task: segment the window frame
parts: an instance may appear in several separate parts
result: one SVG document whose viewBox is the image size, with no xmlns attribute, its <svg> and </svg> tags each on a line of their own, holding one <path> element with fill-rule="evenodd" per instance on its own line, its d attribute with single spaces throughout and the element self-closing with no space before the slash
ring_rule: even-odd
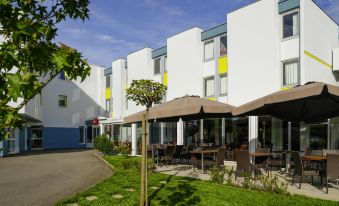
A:
<svg viewBox="0 0 339 206">
<path fill-rule="evenodd" d="M 154 77 L 156 75 L 160 75 L 161 73 L 161 57 L 156 57 L 158 58 L 154 58 L 153 61 L 153 71 Z M 160 72 L 156 73 L 155 66 L 156 62 L 155 64 L 156 60 L 159 60 L 159 71 Z"/>
<path fill-rule="evenodd" d="M 105 102 L 105 111 L 108 113 L 112 112 L 111 111 L 111 97 L 110 99 L 106 99 Z"/>
<path fill-rule="evenodd" d="M 204 97 L 214 97 L 216 96 L 215 81 L 215 76 L 207 76 L 209 77 L 204 77 L 203 82 L 204 93 Z M 207 89 L 206 91 L 207 87 L 206 88 L 207 84 L 206 84 L 208 80 L 213 80 L 213 85 L 214 89 L 213 87 L 214 92 L 213 93 L 215 94 L 208 96 L 207 95 Z"/>
<path fill-rule="evenodd" d="M 282 87 L 292 87 L 300 84 L 300 63 L 299 58 L 295 58 L 291 59 L 285 60 L 281 62 L 281 83 Z M 286 63 L 293 63 L 291 62 L 296 62 L 297 64 L 297 83 L 291 84 L 284 84 L 284 69 L 285 69 L 284 67 Z"/>
<path fill-rule="evenodd" d="M 215 43 L 214 39 L 209 39 L 211 40 L 207 40 L 204 42 L 203 51 L 203 56 L 204 62 L 206 62 L 214 60 L 215 56 L 214 52 L 215 48 Z M 206 59 L 206 49 L 205 49 L 207 44 L 211 44 L 211 43 L 213 44 L 212 51 L 212 57 L 208 59 Z"/>
<path fill-rule="evenodd" d="M 227 96 L 228 94 L 228 74 L 226 73 L 224 74 L 220 74 L 219 77 L 219 90 L 220 96 Z M 226 87 L 226 93 L 221 93 L 221 87 L 222 89 L 221 84 L 221 78 L 224 78 L 222 77 L 226 77 L 226 84 L 227 82 Z"/>
<path fill-rule="evenodd" d="M 67 95 L 58 95 L 58 107 L 61 108 L 67 108 L 68 106 L 68 99 Z M 62 100 L 59 98 L 64 97 L 65 99 L 64 98 L 65 104 L 65 106 L 61 106 L 60 104 L 60 100 Z"/>
<path fill-rule="evenodd" d="M 86 134 L 85 136 L 86 128 L 85 130 L 86 127 L 81 125 L 80 127 L 79 125 L 79 142 L 77 143 L 81 144 L 85 144 L 86 143 L 85 138 L 86 140 Z M 82 138 L 81 135 L 80 130 L 82 130 Z M 80 141 L 81 140 L 83 141 Z"/>
<path fill-rule="evenodd" d="M 296 10 L 293 10 L 286 12 L 281 15 L 281 23 L 282 27 L 281 32 L 281 37 L 282 41 L 290 40 L 291 39 L 298 38 L 300 35 L 300 10 L 298 9 L 294 9 Z M 293 14 L 293 13 L 297 13 L 298 20 L 297 23 L 298 24 L 297 27 L 297 34 L 295 35 L 290 36 L 286 37 L 284 37 L 284 18 L 285 16 Z"/>
</svg>

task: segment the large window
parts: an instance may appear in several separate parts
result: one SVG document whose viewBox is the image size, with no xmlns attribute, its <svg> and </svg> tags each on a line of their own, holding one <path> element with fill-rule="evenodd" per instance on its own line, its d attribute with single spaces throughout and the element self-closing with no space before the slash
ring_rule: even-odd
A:
<svg viewBox="0 0 339 206">
<path fill-rule="evenodd" d="M 204 81 L 204 96 L 206 97 L 210 97 L 215 96 L 215 92 L 214 77 L 208 77 L 210 78 L 205 78 Z"/>
<path fill-rule="evenodd" d="M 154 72 L 155 76 L 156 74 L 160 74 L 160 67 L 161 59 L 159 58 L 155 59 L 154 60 Z"/>
<path fill-rule="evenodd" d="M 212 41 L 207 41 L 209 42 L 205 42 L 204 47 L 204 60 L 206 61 L 214 59 L 214 42 Z"/>
<path fill-rule="evenodd" d="M 228 85 L 228 81 L 227 74 L 220 76 L 220 94 L 221 96 L 226 95 L 227 95 L 228 86 L 226 85 Z"/>
<path fill-rule="evenodd" d="M 106 88 L 110 88 L 111 82 L 110 84 L 111 80 L 111 76 L 109 75 L 107 76 L 106 77 Z"/>
<path fill-rule="evenodd" d="M 227 55 L 227 36 L 224 36 L 220 37 L 220 56 L 223 56 Z"/>
<path fill-rule="evenodd" d="M 298 60 L 291 60 L 293 61 L 288 61 L 283 63 L 283 85 L 285 86 L 298 84 L 299 82 Z"/>
<path fill-rule="evenodd" d="M 298 12 L 292 12 L 294 13 L 290 13 L 283 16 L 283 39 L 288 38 L 299 35 L 299 16 Z"/>
<path fill-rule="evenodd" d="M 67 96 L 63 95 L 59 95 L 58 98 L 58 106 L 64 108 L 68 107 L 67 106 Z"/>
</svg>

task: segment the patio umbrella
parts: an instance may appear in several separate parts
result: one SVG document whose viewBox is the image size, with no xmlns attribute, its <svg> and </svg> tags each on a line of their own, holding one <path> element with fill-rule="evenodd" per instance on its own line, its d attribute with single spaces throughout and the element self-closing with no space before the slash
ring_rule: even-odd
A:
<svg viewBox="0 0 339 206">
<path fill-rule="evenodd" d="M 155 106 L 150 109 L 149 114 L 149 120 L 154 120 L 168 122 L 177 122 L 180 118 L 185 121 L 186 120 L 200 119 L 204 118 L 213 117 L 232 117 L 232 110 L 236 107 L 216 101 L 210 100 L 196 96 L 185 96 Z M 124 123 L 141 122 L 141 114 L 146 111 L 142 111 L 124 118 Z"/>
<path fill-rule="evenodd" d="M 288 90 L 276 92 L 253 101 L 243 105 L 233 110 L 233 115 L 238 116 L 255 116 L 270 115 L 274 117 L 289 121 L 303 121 L 309 123 L 321 121 L 333 117 L 339 116 L 339 87 L 319 82 L 314 82 L 299 86 L 294 87 Z"/>
</svg>

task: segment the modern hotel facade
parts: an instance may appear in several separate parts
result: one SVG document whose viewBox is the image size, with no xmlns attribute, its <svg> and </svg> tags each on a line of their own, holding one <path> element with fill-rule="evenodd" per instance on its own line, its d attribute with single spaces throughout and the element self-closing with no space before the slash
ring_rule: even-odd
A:
<svg viewBox="0 0 339 206">
<path fill-rule="evenodd" d="M 28 149 L 32 143 L 32 134 L 36 129 L 35 125 L 39 125 L 42 131 L 41 138 L 43 149 L 71 148 L 80 148 L 91 147 L 92 140 L 97 134 L 104 133 L 108 134 L 112 140 L 122 142 L 127 141 L 132 143 L 132 154 L 137 154 L 140 143 L 141 133 L 140 123 L 124 124 L 123 118 L 145 109 L 125 99 L 125 90 L 134 79 L 152 79 L 169 87 L 164 102 L 187 95 L 194 95 L 238 106 L 274 92 L 312 81 L 318 81 L 339 86 L 339 28 L 337 23 L 330 17 L 312 0 L 285 0 L 281 1 L 261 0 L 225 15 L 226 23 L 207 30 L 196 27 L 167 38 L 167 45 L 159 49 L 145 48 L 128 55 L 126 59 L 118 59 L 112 62 L 112 67 L 105 69 L 93 66 L 92 75 L 83 83 L 55 80 L 42 91 L 42 105 L 38 104 L 39 95 L 26 106 L 35 105 L 25 112 L 39 122 L 29 123 L 22 129 L 15 129 L 12 138 L 3 144 L 3 148 L 10 141 L 14 141 L 14 152 Z M 257 146 L 269 145 L 276 149 L 284 149 L 303 150 L 308 147 L 315 149 L 332 148 L 339 149 L 339 117 L 315 124 L 287 122 L 267 116 L 263 117 L 250 116 L 252 117 L 214 118 L 184 122 L 180 121 L 174 123 L 154 122 L 150 123 L 148 143 L 165 143 L 190 144 L 201 142 L 219 145 L 227 144 L 236 147 L 240 145 L 248 145 L 250 150 L 254 150 Z M 67 108 L 60 108 L 56 105 L 62 102 L 66 95 Z M 76 105 L 78 100 L 83 105 Z"/>
</svg>

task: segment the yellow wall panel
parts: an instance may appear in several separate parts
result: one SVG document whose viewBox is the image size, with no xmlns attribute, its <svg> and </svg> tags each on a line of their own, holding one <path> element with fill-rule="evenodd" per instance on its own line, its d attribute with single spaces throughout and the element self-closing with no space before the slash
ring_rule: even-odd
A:
<svg viewBox="0 0 339 206">
<path fill-rule="evenodd" d="M 168 75 L 166 70 L 163 74 L 163 85 L 168 86 Z"/>
<path fill-rule="evenodd" d="M 214 97 L 210 97 L 212 98 L 208 98 L 208 100 L 216 101 L 217 99 Z"/>
<path fill-rule="evenodd" d="M 105 99 L 110 99 L 111 97 L 111 89 L 110 88 L 106 88 L 105 93 Z"/>
<path fill-rule="evenodd" d="M 227 56 L 223 56 L 225 57 L 220 57 L 218 60 L 218 73 L 220 74 L 224 74 L 228 72 L 228 60 Z"/>
</svg>

